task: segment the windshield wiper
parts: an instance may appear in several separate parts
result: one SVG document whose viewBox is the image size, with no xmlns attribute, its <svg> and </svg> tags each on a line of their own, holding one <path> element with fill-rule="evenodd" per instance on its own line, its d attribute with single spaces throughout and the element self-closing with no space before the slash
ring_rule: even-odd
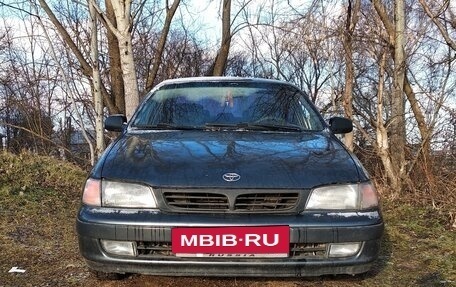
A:
<svg viewBox="0 0 456 287">
<path fill-rule="evenodd" d="M 295 131 L 300 132 L 303 130 L 300 126 L 289 124 L 284 125 L 280 124 L 272 124 L 264 123 L 258 124 L 246 123 L 245 126 L 246 124 L 245 128 L 249 129 L 250 128 L 260 128 L 273 131 Z"/>
<path fill-rule="evenodd" d="M 297 131 L 299 132 L 303 130 L 301 127 L 294 125 L 266 124 L 268 123 L 257 124 L 244 122 L 242 123 L 233 124 L 227 123 L 207 123 L 205 126 L 208 128 L 223 128 L 234 129 L 251 130 L 255 130 L 280 131 Z"/>
<path fill-rule="evenodd" d="M 192 126 L 180 125 L 168 123 L 159 123 L 155 125 L 137 125 L 133 126 L 134 128 L 141 129 L 150 129 L 169 130 L 200 130 L 204 128 L 197 126 Z"/>
<path fill-rule="evenodd" d="M 206 123 L 205 126 L 207 128 L 223 128 L 234 129 L 238 129 L 240 128 L 239 124 L 223 123 Z"/>
</svg>

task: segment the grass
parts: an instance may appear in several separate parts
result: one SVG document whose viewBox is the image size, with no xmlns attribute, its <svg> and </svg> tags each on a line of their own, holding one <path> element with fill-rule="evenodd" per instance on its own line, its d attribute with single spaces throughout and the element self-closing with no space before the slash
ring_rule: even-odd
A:
<svg viewBox="0 0 456 287">
<path fill-rule="evenodd" d="M 428 206 L 413 206 L 407 203 L 394 202 L 385 202 L 383 207 L 386 226 L 386 232 L 383 245 L 383 253 L 381 257 L 384 267 L 376 276 L 375 281 L 386 286 L 456 286 L 456 232 L 452 230 L 444 214 Z"/>
<path fill-rule="evenodd" d="M 73 165 L 48 157 L 40 157 L 28 154 L 16 156 L 6 153 L 0 153 L 0 287 L 15 286 L 193 286 L 353 286 L 456 286 L 456 231 L 451 227 L 448 210 L 437 209 L 425 204 L 413 204 L 406 198 L 396 201 L 383 199 L 383 213 L 386 224 L 386 232 L 383 240 L 382 253 L 373 270 L 365 275 L 357 276 L 329 276 L 299 279 L 231 278 L 178 278 L 141 276 L 137 275 L 120 282 L 99 282 L 91 276 L 79 254 L 74 225 L 76 215 L 80 200 L 81 186 L 87 173 Z M 25 273 L 11 274 L 7 272 L 14 266 L 26 269 Z"/>
<path fill-rule="evenodd" d="M 0 153 L 0 244 L 1 248 L 0 265 L 0 286 L 44 286 L 48 284 L 52 286 L 67 286 L 65 278 L 72 266 L 83 265 L 78 256 L 74 233 L 74 221 L 79 201 L 81 186 L 86 173 L 76 166 L 47 157 L 40 157 L 29 154 L 23 154 L 16 156 L 6 153 Z M 27 270 L 22 274 L 14 274 L 6 273 L 14 266 Z"/>
</svg>

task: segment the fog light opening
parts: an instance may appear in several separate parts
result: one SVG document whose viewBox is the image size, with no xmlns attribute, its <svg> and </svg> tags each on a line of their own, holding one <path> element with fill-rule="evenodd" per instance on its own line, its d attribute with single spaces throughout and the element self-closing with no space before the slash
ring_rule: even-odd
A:
<svg viewBox="0 0 456 287">
<path fill-rule="evenodd" d="M 135 242 L 123 241 L 101 240 L 101 244 L 103 249 L 108 253 L 117 255 L 130 256 L 136 256 L 136 246 Z"/>
<path fill-rule="evenodd" d="M 329 253 L 329 257 L 347 257 L 356 255 L 359 251 L 361 247 L 361 243 L 359 242 L 355 242 L 357 243 L 336 243 L 330 244 Z"/>
</svg>

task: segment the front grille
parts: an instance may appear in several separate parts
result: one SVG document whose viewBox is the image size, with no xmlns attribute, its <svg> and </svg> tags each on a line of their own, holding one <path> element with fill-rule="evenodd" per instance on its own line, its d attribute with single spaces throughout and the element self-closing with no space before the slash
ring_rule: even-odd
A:
<svg viewBox="0 0 456 287">
<path fill-rule="evenodd" d="M 290 243 L 290 248 L 289 259 L 322 259 L 326 257 L 327 251 L 327 244 L 300 243 Z M 144 242 L 136 242 L 137 248 L 137 253 L 138 257 L 149 258 L 176 258 L 172 251 L 172 247 L 171 243 L 167 242 Z"/>
<path fill-rule="evenodd" d="M 322 258 L 326 257 L 327 249 L 327 248 L 326 244 L 299 243 L 292 243 L 290 246 L 290 255 L 291 257 L 296 259 L 303 258 Z"/>
<path fill-rule="evenodd" d="M 199 192 L 165 192 L 164 197 L 168 205 L 172 208 L 182 209 L 187 210 L 199 210 L 204 211 L 213 210 L 217 210 L 221 211 L 229 209 L 229 204 L 227 196 L 222 194 Z"/>
<path fill-rule="evenodd" d="M 169 243 L 157 242 L 137 242 L 137 253 L 139 257 L 164 257 L 173 256 L 172 252 L 171 251 L 171 244 Z"/>
<path fill-rule="evenodd" d="M 236 199 L 234 206 L 234 210 L 239 211 L 266 211 L 283 210 L 287 210 L 295 207 L 299 197 L 299 193 L 253 193 L 251 194 L 245 194 L 239 195 Z"/>
<path fill-rule="evenodd" d="M 162 190 L 163 198 L 167 206 L 171 211 L 182 212 L 199 212 L 224 213 L 228 212 L 237 213 L 258 213 L 291 212 L 297 208 L 300 197 L 300 192 L 294 192 L 271 190 L 266 190 L 262 192 L 252 192 L 256 190 L 217 190 L 209 192 L 203 192 L 200 190 L 181 190 L 177 189 L 173 190 Z"/>
</svg>

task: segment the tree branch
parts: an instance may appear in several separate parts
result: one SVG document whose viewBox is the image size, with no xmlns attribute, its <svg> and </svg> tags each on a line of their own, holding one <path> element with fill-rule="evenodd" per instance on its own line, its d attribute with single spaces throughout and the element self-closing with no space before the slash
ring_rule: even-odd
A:
<svg viewBox="0 0 456 287">
<path fill-rule="evenodd" d="M 47 15 L 55 27 L 65 43 L 66 43 L 77 59 L 82 68 L 82 72 L 87 78 L 91 79 L 92 75 L 92 67 L 87 61 L 66 30 L 57 18 L 53 12 L 50 8 L 45 0 L 39 0 L 40 5 Z M 104 85 L 101 85 L 102 92 L 104 101 L 111 113 L 116 110 L 115 106 L 110 97 Z"/>
<path fill-rule="evenodd" d="M 444 39 L 448 46 L 452 49 L 456 51 L 456 42 L 451 39 L 448 33 L 448 32 L 442 24 L 432 12 L 429 7 L 425 2 L 424 0 L 419 0 L 419 1 L 425 12 L 437 27 Z"/>
<path fill-rule="evenodd" d="M 110 30 L 117 38 L 122 38 L 122 34 L 120 32 L 115 26 L 107 17 L 105 14 L 98 5 L 99 4 L 94 3 L 93 5 L 97 12 L 97 15 L 100 20 L 106 28 Z"/>
</svg>

